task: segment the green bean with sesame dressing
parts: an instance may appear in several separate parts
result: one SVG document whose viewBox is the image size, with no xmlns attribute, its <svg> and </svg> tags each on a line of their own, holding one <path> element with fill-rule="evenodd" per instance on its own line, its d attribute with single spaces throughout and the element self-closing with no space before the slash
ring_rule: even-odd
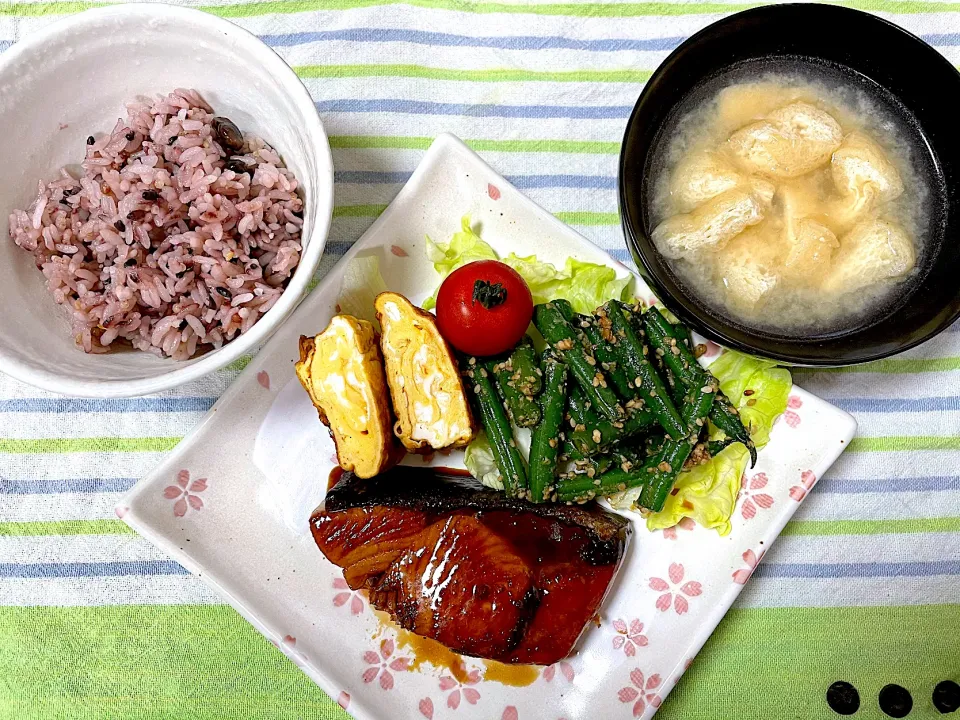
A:
<svg viewBox="0 0 960 720">
<path fill-rule="evenodd" d="M 467 383 L 473 390 L 474 404 L 490 442 L 494 457 L 502 478 L 506 495 L 520 497 L 526 494 L 527 477 L 523 462 L 514 440 L 511 427 L 502 403 L 491 380 L 489 369 L 474 357 L 469 357 L 461 366 Z"/>
<path fill-rule="evenodd" d="M 566 432 L 567 439 L 563 447 L 563 457 L 570 459 L 581 459 L 604 452 L 616 443 L 638 435 L 658 425 L 655 416 L 647 410 L 637 407 L 629 409 L 625 420 L 613 422 L 597 416 L 579 387 L 572 387 L 568 407 L 571 427 Z"/>
<path fill-rule="evenodd" d="M 523 393 L 517 385 L 512 355 L 504 360 L 491 362 L 488 366 L 492 369 L 496 387 L 504 401 L 510 418 L 517 427 L 534 427 L 540 422 L 541 416 L 540 407 L 534 398 Z"/>
<path fill-rule="evenodd" d="M 529 472 L 529 499 L 536 503 L 551 499 L 554 490 L 559 452 L 562 441 L 561 429 L 567 398 L 567 369 L 565 365 L 547 354 L 544 359 L 545 388 L 540 399 L 541 421 L 533 430 L 530 449 Z"/>
<path fill-rule="evenodd" d="M 660 512 L 679 474 L 697 442 L 715 400 L 717 391 L 716 383 L 714 379 L 695 391 L 693 400 L 686 403 L 683 407 L 683 419 L 687 427 L 687 435 L 679 440 L 667 440 L 660 452 L 650 462 L 654 470 L 639 497 L 639 504 L 654 512 Z"/>
<path fill-rule="evenodd" d="M 634 378 L 633 382 L 647 408 L 652 411 L 667 434 L 675 440 L 684 437 L 684 425 L 663 381 L 645 355 L 647 351 L 628 319 L 619 301 L 609 301 L 598 310 L 601 324 L 608 328 L 618 359 L 626 371 Z"/>
<path fill-rule="evenodd" d="M 532 397 L 539 395 L 543 388 L 543 373 L 531 339 L 528 335 L 524 335 L 511 353 L 508 361 L 513 373 L 514 386 L 524 395 Z"/>
<path fill-rule="evenodd" d="M 651 346 L 661 350 L 664 362 L 678 380 L 689 390 L 703 384 L 712 376 L 699 365 L 692 351 L 682 340 L 678 340 L 673 333 L 675 329 L 656 308 L 652 308 L 643 315 L 643 323 Z M 722 392 L 718 392 L 717 397 L 710 414 L 710 420 L 729 437 L 745 445 L 751 457 L 751 466 L 756 465 L 757 453 L 756 448 L 747 429 L 743 424 L 737 410 Z"/>
<path fill-rule="evenodd" d="M 624 412 L 613 389 L 609 387 L 605 376 L 592 354 L 583 347 L 575 330 L 564 318 L 560 311 L 553 302 L 534 306 L 534 323 L 547 342 L 559 355 L 590 401 L 597 413 L 613 421 L 623 420 Z"/>
</svg>

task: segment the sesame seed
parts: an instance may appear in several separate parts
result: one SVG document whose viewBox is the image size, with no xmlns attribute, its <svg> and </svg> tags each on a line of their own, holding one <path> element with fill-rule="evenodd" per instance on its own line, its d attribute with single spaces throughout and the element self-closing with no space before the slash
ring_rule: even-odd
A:
<svg viewBox="0 0 960 720">
<path fill-rule="evenodd" d="M 658 469 L 663 472 L 667 473 L 671 472 L 672 468 L 670 464 L 665 461 L 663 461 L 657 465 Z"/>
<path fill-rule="evenodd" d="M 592 366 L 596 366 L 596 359 L 591 356 L 587 355 L 586 358 L 587 363 Z"/>
<path fill-rule="evenodd" d="M 757 403 L 757 399 L 755 398 L 750 398 L 746 403 L 747 406 L 755 406 Z"/>
<path fill-rule="evenodd" d="M 585 431 L 585 425 L 583 424 L 577 424 L 575 428 L 576 431 L 581 432 Z"/>
<path fill-rule="evenodd" d="M 754 394 L 756 390 L 750 389 L 746 389 L 743 393 L 744 396 L 750 396 Z"/>
<path fill-rule="evenodd" d="M 549 447 L 553 448 L 557 448 L 558 443 L 556 438 L 549 438 L 548 443 Z"/>
<path fill-rule="evenodd" d="M 598 443 L 598 445 L 601 441 L 601 434 L 599 430 L 595 428 L 592 434 L 592 435 L 594 442 Z"/>
</svg>

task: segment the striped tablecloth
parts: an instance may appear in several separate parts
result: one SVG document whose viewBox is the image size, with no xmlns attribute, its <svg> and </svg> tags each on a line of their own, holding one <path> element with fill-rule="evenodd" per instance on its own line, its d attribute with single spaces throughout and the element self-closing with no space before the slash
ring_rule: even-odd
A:
<svg viewBox="0 0 960 720">
<path fill-rule="evenodd" d="M 647 76 L 684 37 L 745 4 L 654 2 L 408 0 L 274 0 L 205 6 L 261 36 L 297 69 L 314 96 L 332 141 L 336 171 L 336 210 L 321 277 L 394 197 L 436 133 L 452 130 L 537 202 L 621 259 L 628 260 L 616 215 L 616 159 L 625 120 Z M 205 380 L 156 397 L 100 401 L 56 397 L 0 376 L 0 718 L 179 718 L 343 718 L 342 711 L 215 595 L 113 517 L 114 501 L 157 463 L 200 418 L 241 369 L 235 366 Z M 828 477 L 823 479 L 660 714 L 660 718 L 832 718 L 824 692 L 837 679 L 851 682 L 862 695 L 861 717 L 881 717 L 876 698 L 882 686 L 895 682 L 912 692 L 916 717 L 937 717 L 930 695 L 937 683 L 960 675 L 960 333 L 957 328 L 903 356 L 844 371 L 796 373 L 798 383 L 857 415 L 862 432 Z M 960 3 L 855 1 L 846 4 L 879 12 L 937 46 L 954 64 L 960 60 Z M 0 51 L 64 13 L 83 11 L 90 3 L 40 1 L 0 5 Z M 944 111 L 960 106 L 959 98 L 943 98 Z"/>
</svg>

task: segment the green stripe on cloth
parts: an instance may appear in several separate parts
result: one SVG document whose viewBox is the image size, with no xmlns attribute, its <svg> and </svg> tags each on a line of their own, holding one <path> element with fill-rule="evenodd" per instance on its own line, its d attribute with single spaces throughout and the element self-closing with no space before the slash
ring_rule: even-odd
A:
<svg viewBox="0 0 960 720">
<path fill-rule="evenodd" d="M 891 436 L 887 437 L 855 437 L 851 442 L 848 448 L 849 452 L 874 451 L 882 452 L 897 451 L 931 451 L 960 450 L 960 437 L 952 436 Z"/>
<path fill-rule="evenodd" d="M 602 82 L 645 83 L 653 73 L 649 70 L 597 70 L 541 71 L 513 69 L 470 69 L 440 68 L 409 64 L 353 64 L 349 65 L 318 65 L 294 67 L 295 72 L 302 78 L 400 77 L 477 82 L 551 81 L 556 82 Z"/>
<path fill-rule="evenodd" d="M 950 371 L 960 370 L 960 357 L 945 357 L 943 358 L 906 359 L 886 359 L 860 365 L 837 368 L 829 368 L 814 370 L 805 369 L 801 372 L 883 373 L 888 374 L 905 374 Z"/>
<path fill-rule="evenodd" d="M 225 370 L 238 372 L 243 370 L 253 360 L 253 355 L 244 355 L 222 368 Z"/>
<path fill-rule="evenodd" d="M 620 150 L 620 142 L 545 139 L 523 140 L 469 139 L 463 141 L 475 151 L 580 154 L 618 154 Z M 433 142 L 435 138 L 408 136 L 385 136 L 341 135 L 328 138 L 333 149 L 407 149 L 426 150 Z"/>
<path fill-rule="evenodd" d="M 570 3 L 514 4 L 490 2 L 468 2 L 464 0 L 309 0 L 278 0 L 230 5 L 210 5 L 199 8 L 215 15 L 230 18 L 252 17 L 271 14 L 288 14 L 315 11 L 329 11 L 405 5 L 422 8 L 482 14 L 496 13 L 615 18 L 622 17 L 671 16 L 732 13 L 766 3 L 670 3 L 664 2 L 618 3 Z M 960 11 L 960 2 L 925 2 L 921 0 L 898 2 L 885 2 L 881 0 L 855 0 L 833 4 L 870 11 L 900 14 L 919 14 Z M 41 16 L 73 13 L 113 3 L 75 2 L 52 2 L 18 3 L 0 3 L 0 15 L 15 16 Z"/>
<path fill-rule="evenodd" d="M 120 520 L 79 520 L 75 521 L 48 521 L 0 522 L 0 536 L 43 536 L 66 535 L 114 535 L 135 534 L 133 530 Z"/>
<path fill-rule="evenodd" d="M 626 17 L 671 16 L 732 13 L 766 3 L 727 3 L 705 2 L 574 3 L 514 4 L 491 2 L 471 2 L 464 0 L 308 0 L 279 0 L 220 6 L 207 6 L 202 9 L 224 17 L 245 17 L 275 13 L 295 13 L 313 10 L 340 10 L 387 6 L 401 4 L 427 9 L 449 10 L 482 14 L 495 13 L 571 16 L 584 17 Z M 936 12 L 952 12 L 960 10 L 960 2 L 926 2 L 919 0 L 900 2 L 885 2 L 881 0 L 850 0 L 834 4 L 862 9 L 903 14 L 916 14 Z"/>
<path fill-rule="evenodd" d="M 386 209 L 387 205 L 383 204 L 372 204 L 370 205 L 356 205 L 338 206 L 333 209 L 333 218 L 352 217 L 377 217 Z"/>
<path fill-rule="evenodd" d="M 816 536 L 900 534 L 943 532 L 960 532 L 960 517 L 936 517 L 934 518 L 910 518 L 887 520 L 855 520 L 793 521 L 787 524 L 781 534 L 783 536 Z"/>
<path fill-rule="evenodd" d="M 181 438 L 177 437 L 135 437 L 131 438 L 113 437 L 92 437 L 88 438 L 51 438 L 29 439 L 0 439 L 0 453 L 20 454 L 31 453 L 69 453 L 92 452 L 162 452 L 174 448 Z"/>
<path fill-rule="evenodd" d="M 308 718 L 315 720 L 348 720 L 345 713 L 228 606 L 114 606 L 93 608 L 0 607 L 0 670 L 9 681 L 0 682 L 0 718 L 5 720 L 94 717 L 104 720 L 194 720 Z M 918 717 L 934 717 L 930 699 L 933 687 L 945 678 L 960 679 L 955 639 L 960 633 L 960 605 L 902 607 L 737 609 L 730 612 L 658 714 L 658 720 L 714 720 L 721 717 L 760 720 L 773 718 L 836 719 L 824 700 L 825 689 L 836 679 L 856 685 L 863 701 L 860 715 L 874 719 L 878 689 L 894 681 L 912 692 Z"/>
</svg>

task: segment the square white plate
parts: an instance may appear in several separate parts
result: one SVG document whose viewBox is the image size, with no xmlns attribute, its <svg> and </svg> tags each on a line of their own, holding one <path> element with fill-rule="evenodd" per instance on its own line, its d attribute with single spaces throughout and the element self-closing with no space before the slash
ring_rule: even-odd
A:
<svg viewBox="0 0 960 720">
<path fill-rule="evenodd" d="M 623 275 L 629 270 L 523 196 L 452 135 L 439 136 L 397 198 L 256 357 L 205 418 L 158 469 L 138 483 L 117 509 L 127 523 L 209 584 L 356 718 L 390 720 L 446 718 L 505 720 L 651 717 L 734 601 L 762 557 L 815 482 L 837 458 L 855 433 L 853 417 L 796 387 L 755 469 L 747 471 L 731 534 L 722 538 L 714 532 L 685 526 L 651 534 L 635 515 L 633 536 L 620 573 L 601 612 L 601 626 L 588 628 L 573 656 L 553 667 L 530 671 L 523 688 L 499 683 L 483 661 L 465 658 L 469 678 L 460 683 L 445 669 L 422 663 L 415 670 L 412 652 L 394 627 L 381 624 L 361 595 L 349 592 L 338 568 L 325 560 L 309 536 L 308 517 L 324 496 L 328 475 L 335 463 L 332 443 L 294 374 L 298 336 L 319 333 L 335 311 L 346 265 L 359 253 L 376 255 L 387 286 L 418 302 L 433 292 L 439 279 L 424 255 L 424 236 L 447 241 L 466 213 L 481 226 L 482 237 L 503 254 L 514 252 L 562 265 L 568 256 L 610 265 Z M 461 465 L 459 452 L 434 461 L 449 466 Z M 639 297 L 652 297 L 640 281 Z"/>
</svg>

